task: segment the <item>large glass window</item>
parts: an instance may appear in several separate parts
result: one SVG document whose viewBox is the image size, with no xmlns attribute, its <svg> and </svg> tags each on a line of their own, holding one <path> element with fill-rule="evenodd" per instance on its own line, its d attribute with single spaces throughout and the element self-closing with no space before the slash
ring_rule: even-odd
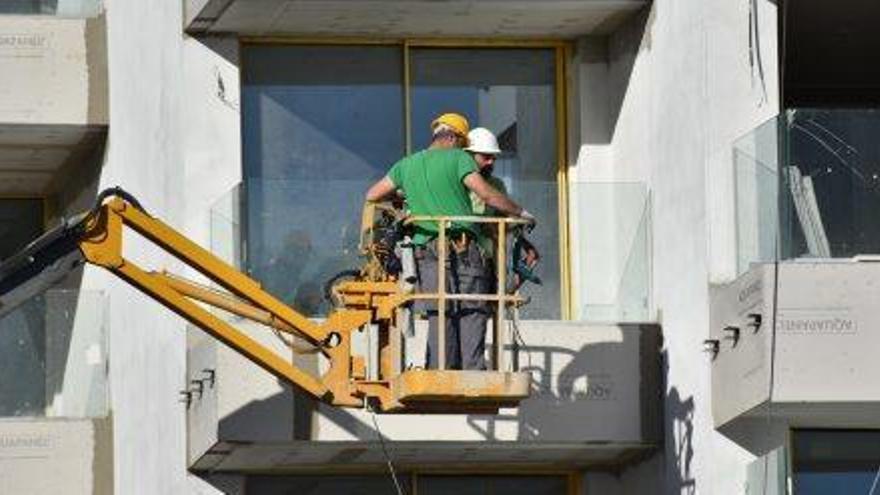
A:
<svg viewBox="0 0 880 495">
<path fill-rule="evenodd" d="M 311 315 L 324 314 L 328 308 L 321 289 L 324 283 L 341 270 L 358 266 L 356 247 L 364 192 L 371 182 L 383 176 L 388 166 L 404 153 L 402 69 L 401 50 L 396 47 L 303 46 L 272 46 L 256 45 L 245 50 L 243 134 L 247 243 L 246 268 L 271 291 L 299 310 Z"/>
<path fill-rule="evenodd" d="M 499 135 L 503 153 L 495 172 L 506 184 L 509 194 L 539 218 L 539 227 L 531 236 L 543 255 L 540 275 L 545 285 L 528 289 L 533 300 L 522 316 L 529 318 L 560 318 L 560 287 L 558 171 L 556 110 L 556 51 L 552 48 L 485 48 L 463 49 L 424 47 L 407 49 L 402 45 L 274 45 L 256 44 L 243 47 L 243 136 L 245 187 L 246 268 L 271 291 L 301 311 L 313 315 L 325 314 L 328 308 L 322 293 L 323 283 L 342 270 L 359 266 L 356 250 L 363 195 L 369 185 L 384 174 L 404 154 L 427 147 L 430 138 L 429 123 L 439 112 L 458 111 L 467 115 L 473 126 L 485 126 Z"/>
<path fill-rule="evenodd" d="M 871 492 L 880 464 L 880 431 L 826 430 L 800 430 L 793 433 L 793 486 L 795 495 L 815 495 Z"/>
</svg>

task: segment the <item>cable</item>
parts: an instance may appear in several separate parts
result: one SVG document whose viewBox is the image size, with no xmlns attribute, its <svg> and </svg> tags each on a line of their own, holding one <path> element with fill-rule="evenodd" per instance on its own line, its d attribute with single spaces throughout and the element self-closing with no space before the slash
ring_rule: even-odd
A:
<svg viewBox="0 0 880 495">
<path fill-rule="evenodd" d="M 370 407 L 368 407 L 370 414 L 371 412 L 372 419 L 378 438 L 379 438 L 383 454 L 385 458 L 389 471 L 391 477 L 396 489 L 398 495 L 406 495 L 406 494 L 398 480 L 392 460 L 386 448 L 385 442 L 378 423 L 374 410 Z"/>
<path fill-rule="evenodd" d="M 531 352 L 528 351 L 528 346 L 524 340 L 520 331 L 518 312 L 514 307 L 507 306 L 508 320 L 511 324 L 515 341 L 522 346 L 525 351 L 529 370 L 535 369 L 532 366 L 532 361 Z"/>
<path fill-rule="evenodd" d="M 768 391 L 768 399 L 766 419 L 769 428 L 772 424 L 772 410 L 775 373 L 774 374 L 776 351 L 776 338 L 778 307 L 779 279 L 779 268 L 781 253 L 781 207 L 783 188 L 780 171 L 777 175 L 777 222 L 774 243 L 774 273 L 772 303 L 770 365 Z M 782 44 L 780 56 L 781 63 L 780 86 L 784 88 L 785 80 L 785 68 L 787 25 L 787 0 L 783 0 L 781 5 L 782 9 Z M 768 471 L 769 467 L 769 452 L 764 457 L 764 475 L 762 495 L 766 495 L 769 481 Z M 783 138 L 780 131 L 780 126 L 777 126 L 777 142 Z M 779 146 L 781 151 L 785 146 Z M 780 156 L 780 161 L 784 157 Z"/>
</svg>

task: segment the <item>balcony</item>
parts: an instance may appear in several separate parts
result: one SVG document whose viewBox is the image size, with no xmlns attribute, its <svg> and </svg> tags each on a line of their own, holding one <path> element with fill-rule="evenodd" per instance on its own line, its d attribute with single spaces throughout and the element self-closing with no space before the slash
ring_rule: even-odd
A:
<svg viewBox="0 0 880 495">
<path fill-rule="evenodd" d="M 67 176 L 82 173 L 82 163 L 89 160 L 102 146 L 108 122 L 107 59 L 104 17 L 59 18 L 54 15 L 0 15 L 0 69 L 4 76 L 0 81 L 0 182 L 0 194 L 37 196 L 53 192 Z M 27 13 L 25 7 L 36 2 L 13 2 L 0 9 L 0 13 Z M 58 6 L 53 2 L 42 2 L 50 14 Z M 69 1 L 61 7 L 73 5 Z"/>
<path fill-rule="evenodd" d="M 503 352 L 511 366 L 531 374 L 532 396 L 517 408 L 502 409 L 499 415 L 380 415 L 375 417 L 384 436 L 393 443 L 396 461 L 403 466 L 425 465 L 459 467 L 475 462 L 538 467 L 622 466 L 656 448 L 662 440 L 661 406 L 660 327 L 650 323 L 597 323 L 523 318 L 505 330 L 512 333 Z M 189 335 L 188 364 L 190 379 L 203 382 L 188 409 L 190 468 L 199 471 L 226 472 L 303 472 L 328 469 L 357 471 L 381 468 L 384 459 L 369 411 L 337 409 L 314 403 L 194 328 Z M 308 251 L 302 241 L 293 245 L 300 249 L 287 253 L 300 263 L 275 263 L 266 287 L 283 279 L 287 285 L 284 298 L 297 307 L 314 299 L 298 296 L 315 280 L 314 270 L 341 266 L 339 260 L 358 261 L 344 247 L 356 239 L 329 219 L 343 217 L 341 212 L 360 203 L 360 196 L 323 185 L 321 194 L 340 199 L 331 215 L 317 217 L 308 225 L 296 224 L 297 209 L 289 209 L 286 222 L 274 222 L 273 238 L 285 239 L 284 229 L 298 228 L 304 231 L 294 239 L 313 239 Z M 241 268 L 248 268 L 242 258 L 254 242 L 245 242 L 240 218 L 251 218 L 244 213 L 247 188 L 239 188 L 219 202 L 212 211 L 212 251 Z M 324 365 L 313 355 L 297 355 L 271 333 L 229 315 L 221 315 L 262 343 L 318 374 Z M 425 322 L 417 321 L 405 347 L 407 363 L 418 366 L 423 358 L 427 331 Z M 370 357 L 375 347 L 368 330 L 355 341 L 356 350 Z M 269 201 L 259 214 L 273 216 L 271 205 L 284 208 L 284 203 Z M 638 231 L 637 224 L 626 238 L 632 240 Z M 315 317 L 320 318 L 320 305 L 314 305 Z M 325 237 L 314 235 L 316 230 L 327 230 Z M 303 276 L 292 270 L 309 270 Z M 368 369 L 376 361 L 367 358 Z M 626 216 L 642 219 L 641 213 Z"/>
<path fill-rule="evenodd" d="M 112 436 L 109 416 L 107 305 L 106 295 L 99 292 L 53 289 L 31 300 L 0 318 L 0 458 L 0 471 L 15 471 L 16 476 L 0 477 L 0 484 L 6 493 L 53 493 L 88 494 L 105 491 L 112 482 Z"/>
<path fill-rule="evenodd" d="M 870 384 L 880 368 L 873 351 L 880 342 L 880 334 L 872 330 L 880 316 L 876 306 L 874 286 L 880 275 L 880 229 L 874 214 L 880 206 L 880 147 L 874 137 L 880 126 L 880 112 L 872 110 L 824 110 L 796 109 L 768 122 L 737 142 L 733 152 L 735 173 L 738 276 L 735 281 L 712 289 L 711 337 L 721 345 L 712 362 L 713 389 L 725 392 L 713 394 L 713 409 L 716 426 L 728 430 L 748 431 L 748 425 L 771 421 L 798 427 L 879 427 L 880 395 Z"/>
<path fill-rule="evenodd" d="M 388 0 L 369 1 L 283 0 L 185 0 L 186 30 L 191 33 L 233 33 L 246 36 L 262 36 L 275 34 L 313 36 L 444 37 L 536 37 L 569 38 L 589 34 L 609 34 L 625 19 L 649 3 L 645 0 L 614 0 L 546 1 L 537 10 L 527 2 L 513 1 L 457 0 L 439 2 L 426 0 L 410 1 Z"/>
</svg>

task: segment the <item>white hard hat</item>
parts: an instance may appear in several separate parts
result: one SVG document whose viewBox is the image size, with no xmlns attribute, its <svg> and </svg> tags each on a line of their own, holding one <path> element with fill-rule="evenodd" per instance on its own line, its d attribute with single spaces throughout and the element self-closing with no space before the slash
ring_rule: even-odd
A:
<svg viewBox="0 0 880 495">
<path fill-rule="evenodd" d="M 496 155 L 501 153 L 497 140 L 494 134 L 486 128 L 479 127 L 471 130 L 468 135 L 469 146 L 463 149 L 470 152 L 493 155 Z"/>
</svg>

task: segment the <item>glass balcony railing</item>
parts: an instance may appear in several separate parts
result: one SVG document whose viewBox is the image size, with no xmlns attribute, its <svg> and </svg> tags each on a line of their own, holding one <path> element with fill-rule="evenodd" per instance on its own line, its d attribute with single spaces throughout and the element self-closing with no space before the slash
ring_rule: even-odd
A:
<svg viewBox="0 0 880 495">
<path fill-rule="evenodd" d="M 645 184 L 636 182 L 583 183 L 571 184 L 571 216 L 573 256 L 573 282 L 577 301 L 575 317 L 579 320 L 609 322 L 639 322 L 652 321 L 651 302 L 650 197 Z"/>
<path fill-rule="evenodd" d="M 880 225 L 873 216 L 880 206 L 880 142 L 875 138 L 880 129 L 880 110 L 820 109 L 790 109 L 778 117 L 770 120 L 736 142 L 733 151 L 735 177 L 738 273 L 743 273 L 753 262 L 802 258 L 847 258 L 866 255 L 880 255 Z"/>
<path fill-rule="evenodd" d="M 102 417 L 108 413 L 107 300 L 103 292 L 68 290 L 50 290 L 32 299 L 0 319 L 0 417 L 52 417 L 81 418 Z"/>
<path fill-rule="evenodd" d="M 0 2 L 0 15 L 8 14 L 21 15 L 39 15 L 54 16 L 66 18 L 83 18 L 94 17 L 100 14 L 103 2 L 102 0 L 4 0 Z"/>
<path fill-rule="evenodd" d="M 324 284 L 343 270 L 358 268 L 362 262 L 358 250 L 359 235 L 364 195 L 372 181 L 312 180 L 263 180 L 251 179 L 238 186 L 215 204 L 212 209 L 211 245 L 213 252 L 256 279 L 271 293 L 305 314 L 317 317 L 324 316 L 330 308 L 324 296 Z M 526 284 L 520 293 L 531 298 L 531 303 L 521 310 L 521 317 L 527 319 L 558 319 L 560 314 L 559 227 L 556 183 L 535 181 L 514 181 L 507 185 L 509 194 L 528 208 L 539 220 L 538 226 L 528 237 L 543 255 L 536 274 L 542 279 L 543 285 Z"/>
</svg>

